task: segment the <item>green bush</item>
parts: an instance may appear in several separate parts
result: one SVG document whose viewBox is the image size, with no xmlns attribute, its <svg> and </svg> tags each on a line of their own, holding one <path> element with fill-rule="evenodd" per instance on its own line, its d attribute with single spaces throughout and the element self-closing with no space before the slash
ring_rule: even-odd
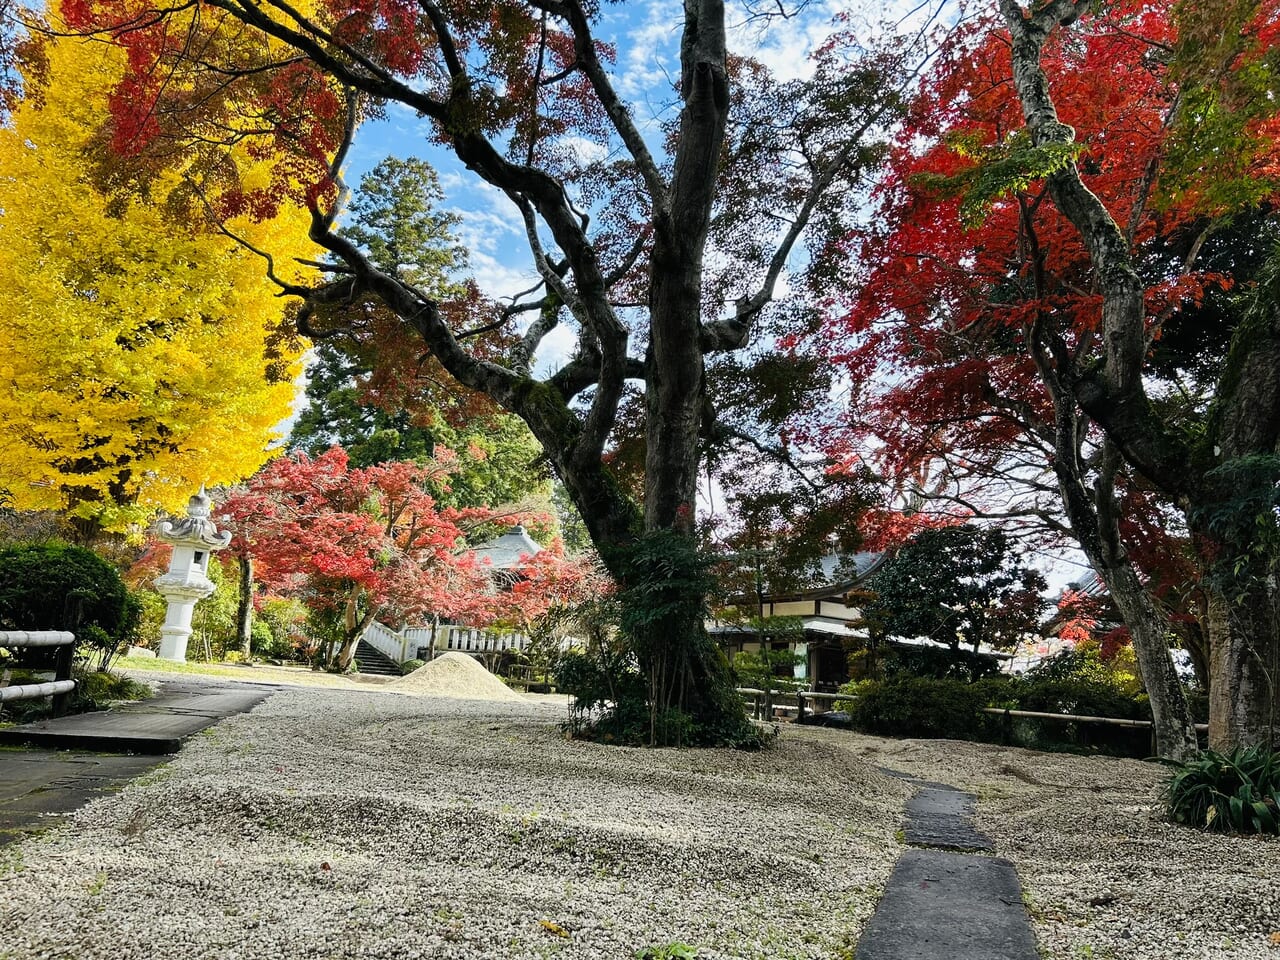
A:
<svg viewBox="0 0 1280 960">
<path fill-rule="evenodd" d="M 881 652 L 881 669 L 886 680 L 901 676 L 912 676 L 973 681 L 998 675 L 1000 667 L 999 661 L 990 656 L 980 655 L 969 649 L 931 646 L 907 646 L 887 645 Z"/>
<path fill-rule="evenodd" d="M 124 675 L 110 672 L 98 671 L 84 674 L 79 680 L 73 700 L 78 699 L 89 705 L 86 709 L 103 709 L 111 702 L 121 700 L 135 701 L 149 698 L 154 693 L 149 686 Z"/>
<path fill-rule="evenodd" d="M 1173 821 L 1215 832 L 1280 834 L 1280 754 L 1261 746 L 1237 749 L 1226 755 L 1210 750 L 1204 751 L 1185 762 L 1162 760 L 1173 769 L 1163 794 L 1168 815 Z"/>
<path fill-rule="evenodd" d="M 845 686 L 852 699 L 837 705 L 849 712 L 853 725 L 866 732 L 887 736 L 960 739 L 982 741 L 1002 740 L 1037 749 L 1068 749 L 1146 757 L 1149 753 L 1149 731 L 1027 718 L 1009 719 L 983 711 L 988 707 L 1048 713 L 1113 717 L 1121 719 L 1151 719 L 1146 697 L 1129 697 L 1109 685 L 1083 681 L 990 677 L 970 683 L 957 680 L 900 675 L 883 681 L 866 681 Z"/>
<path fill-rule="evenodd" d="M 255 615 L 252 648 L 256 656 L 279 660 L 307 660 L 306 651 L 300 651 L 296 642 L 301 625 L 305 623 L 307 614 L 306 608 L 297 600 L 282 598 L 270 598 L 264 602 Z M 268 635 L 259 640 L 258 624 L 267 629 Z"/>
<path fill-rule="evenodd" d="M 1142 720 L 1151 720 L 1151 713 L 1146 696 L 1128 696 L 1108 684 L 1077 680 L 1024 679 L 1011 683 L 1009 692 L 1017 700 L 1019 709 L 1033 711 Z"/>
<path fill-rule="evenodd" d="M 992 738 L 997 729 L 990 716 L 981 712 L 988 704 L 989 690 L 982 686 L 953 680 L 907 676 L 900 676 L 890 680 L 864 682 L 845 689 L 856 695 L 847 707 L 853 726 L 869 733 L 906 737 L 988 740 Z"/>
<path fill-rule="evenodd" d="M 153 695 L 152 687 L 123 675 L 101 671 L 87 672 L 76 670 L 74 674 L 77 684 L 66 704 L 66 713 L 73 714 L 106 709 L 112 701 L 127 700 L 134 701 L 148 698 Z M 41 697 L 32 699 L 13 701 L 4 705 L 5 719 L 17 722 L 33 722 L 52 716 L 52 697 Z M 13 671 L 9 684 L 39 683 L 49 679 L 46 675 L 28 671 Z"/>
<path fill-rule="evenodd" d="M 105 669 L 119 648 L 129 643 L 135 635 L 141 614 L 139 603 L 129 592 L 115 568 L 88 550 L 63 543 L 16 547 L 0 550 L 0 629 L 27 630 L 65 630 L 73 632 L 81 644 L 89 647 L 99 669 Z"/>
<path fill-rule="evenodd" d="M 419 669 L 425 665 L 425 661 L 418 659 L 411 659 L 400 664 L 401 675 L 407 675 Z"/>
</svg>

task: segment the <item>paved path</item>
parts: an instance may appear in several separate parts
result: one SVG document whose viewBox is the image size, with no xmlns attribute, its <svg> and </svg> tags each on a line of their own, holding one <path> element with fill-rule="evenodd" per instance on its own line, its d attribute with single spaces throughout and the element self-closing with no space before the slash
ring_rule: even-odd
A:
<svg viewBox="0 0 1280 960">
<path fill-rule="evenodd" d="M 907 803 L 906 842 L 917 848 L 905 852 L 896 864 L 876 912 L 859 941 L 855 960 L 1039 960 L 1034 938 L 1021 897 L 1021 889 L 1012 863 L 1001 858 L 952 851 L 992 851 L 992 841 L 973 826 L 972 818 L 976 797 L 943 784 L 922 782 L 893 771 L 883 771 L 914 783 L 921 789 Z"/>
<path fill-rule="evenodd" d="M 184 679 L 159 681 L 157 694 L 150 699 L 121 705 L 110 710 L 85 713 L 0 729 L 0 744 L 36 746 L 63 749 L 152 754 L 169 754 L 177 752 L 183 739 L 228 716 L 250 710 L 280 688 L 276 686 Z"/>
<path fill-rule="evenodd" d="M 99 795 L 118 789 L 130 780 L 148 771 L 164 761 L 162 757 L 153 755 L 117 755 L 40 749 L 0 748 L 0 847 L 18 841 L 56 825 L 64 815 L 86 804 Z"/>
<path fill-rule="evenodd" d="M 184 738 L 228 716 L 250 710 L 280 687 L 185 678 L 157 681 L 157 694 L 149 700 L 122 705 L 113 709 L 48 720 L 0 730 L 0 766 L 0 847 L 47 828 L 102 793 L 110 792 L 162 762 L 163 756 L 178 751 Z"/>
</svg>

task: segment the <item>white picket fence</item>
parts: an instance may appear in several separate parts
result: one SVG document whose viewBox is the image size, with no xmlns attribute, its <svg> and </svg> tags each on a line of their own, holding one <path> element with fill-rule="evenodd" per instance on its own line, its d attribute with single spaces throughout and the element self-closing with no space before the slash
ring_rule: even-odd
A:
<svg viewBox="0 0 1280 960">
<path fill-rule="evenodd" d="M 431 650 L 434 633 L 434 654 L 453 651 L 479 657 L 487 654 L 525 650 L 530 639 L 522 633 L 443 624 L 435 626 L 408 627 L 398 632 L 379 622 L 374 622 L 366 632 L 363 639 L 397 664 L 417 658 L 420 649 Z"/>
</svg>

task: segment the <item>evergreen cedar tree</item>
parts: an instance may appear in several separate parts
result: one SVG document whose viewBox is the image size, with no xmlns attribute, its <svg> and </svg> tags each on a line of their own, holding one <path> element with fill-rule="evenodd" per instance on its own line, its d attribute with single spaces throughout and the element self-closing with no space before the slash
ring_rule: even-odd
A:
<svg viewBox="0 0 1280 960">
<path fill-rule="evenodd" d="M 143 521 L 160 508 L 179 511 L 198 484 L 236 481 L 265 463 L 274 426 L 289 415 L 302 345 L 258 259 L 226 235 L 189 225 L 189 215 L 112 189 L 101 129 L 109 89 L 125 72 L 125 51 L 109 45 L 62 40 L 45 45 L 43 64 L 50 83 L 40 96 L 23 101 L 0 131 L 0 276 L 0 422 L 0 488 L 18 510 L 63 510 L 84 540 Z M 282 204 L 272 220 L 233 219 L 228 226 L 289 259 L 315 249 L 305 237 L 306 213 L 299 205 Z M 240 150 L 232 152 L 247 182 L 265 182 L 270 166 Z M 157 195 L 182 190 L 182 168 L 160 173 L 152 187 Z M 306 273 L 294 263 L 289 275 L 299 279 Z"/>
<path fill-rule="evenodd" d="M 822 364 L 765 349 L 735 360 L 734 352 L 815 321 L 813 289 L 830 265 L 831 242 L 849 229 L 862 170 L 880 154 L 870 133 L 892 123 L 928 37 L 903 38 L 868 53 L 848 37 L 817 51 L 812 79 L 781 84 L 761 65 L 729 53 L 723 0 L 668 3 L 669 22 L 679 25 L 678 111 L 655 148 L 619 95 L 611 73 L 614 50 L 595 36 L 599 10 L 579 0 L 313 0 L 288 5 L 258 0 L 214 0 L 171 6 L 148 0 L 63 0 L 60 27 L 107 36 L 127 51 L 130 68 L 110 97 L 111 147 L 142 185 L 180 156 L 222 214 L 269 217 L 290 198 L 310 205 L 310 236 L 328 254 L 327 282 L 307 286 L 280 276 L 282 289 L 300 300 L 299 327 L 309 336 L 325 336 L 364 304 L 394 322 L 373 330 L 379 356 L 419 363 L 424 350 L 456 383 L 523 418 L 567 489 L 604 561 L 619 580 L 657 583 L 672 553 L 640 546 L 645 537 L 692 550 L 697 485 L 702 463 L 729 465 L 750 479 L 766 471 L 741 464 L 774 456 L 802 473 L 797 445 L 776 442 L 792 409 L 819 404 L 828 393 Z M 378 263 L 334 228 L 346 189 L 339 176 L 356 123 L 400 104 L 431 120 L 434 137 L 478 177 L 504 194 L 522 219 L 541 284 L 502 311 L 439 301 Z M 682 599 L 666 624 L 639 618 L 652 641 L 637 648 L 653 697 L 693 717 L 695 727 L 738 736 L 745 728 L 725 664 Z M 847 474 L 798 478 L 788 502 L 768 501 L 783 521 L 794 522 L 838 496 L 861 492 Z M 557 327 L 572 330 L 577 342 L 570 360 L 550 378 L 534 378 L 530 363 L 540 342 Z M 270 184 L 246 183 L 226 162 L 225 141 L 242 137 L 250 151 L 275 157 Z M 802 242 L 811 250 L 785 304 L 774 304 L 779 279 Z M 605 454 L 629 433 L 632 457 Z"/>
<path fill-rule="evenodd" d="M 514 514 L 481 507 L 453 508 L 439 506 L 431 490 L 447 495 L 449 479 L 457 469 L 456 457 L 444 449 L 431 461 L 386 463 L 354 469 L 342 448 L 334 447 L 313 459 L 302 452 L 275 460 L 229 498 L 220 510 L 220 518 L 234 533 L 232 552 L 253 558 L 256 577 L 280 594 L 298 597 L 320 620 L 333 624 L 342 638 L 332 666 L 348 670 L 359 640 L 375 618 L 399 624 L 436 614 L 480 626 L 497 621 L 522 624 L 567 601 L 594 575 L 589 564 L 567 560 L 557 543 L 520 566 L 521 577 L 510 590 L 496 590 L 490 569 L 463 550 L 468 534 L 499 524 L 547 524 L 549 517 L 537 514 Z"/>
<path fill-rule="evenodd" d="M 1191 581 L 1208 623 L 1208 644 L 1186 630 L 1211 685 L 1211 740 L 1216 746 L 1275 742 L 1279 643 L 1276 630 L 1274 494 L 1280 433 L 1280 262 L 1274 206 L 1280 178 L 1280 6 L 1271 0 L 1223 4 L 1123 2 L 1092 6 L 1058 0 L 1029 10 L 1007 0 L 954 36 L 923 83 L 877 185 L 878 225 L 848 239 L 851 297 L 834 310 L 822 334 L 824 353 L 847 372 L 855 394 L 850 424 L 826 435 L 833 451 L 853 459 L 873 441 L 891 477 L 951 513 L 996 516 L 1076 539 L 1105 583 L 1130 631 L 1156 718 L 1161 754 L 1178 757 L 1195 749 L 1195 733 L 1166 649 L 1171 587 Z M 1167 530 L 1183 514 L 1193 539 L 1187 547 Z"/>
<path fill-rule="evenodd" d="M 402 354 L 406 362 L 387 363 L 387 341 L 401 326 L 375 303 L 349 309 L 341 335 L 318 341 L 308 371 L 307 404 L 291 430 L 289 445 L 317 456 L 336 443 L 344 448 L 354 466 L 429 458 L 438 446 L 457 452 L 461 462 L 449 479 L 448 506 L 494 505 L 550 496 L 550 483 L 537 443 L 519 418 L 501 412 L 482 395 L 451 388 L 436 364 L 423 361 L 420 349 Z M 417 288 L 464 303 L 472 301 L 475 286 L 453 278 L 467 267 L 468 256 L 454 235 L 460 218 L 439 209 L 444 197 L 435 170 L 421 160 L 386 158 L 365 175 L 340 229 L 343 236 L 359 244 L 378 267 L 401 276 Z M 496 330 L 488 334 L 493 349 L 501 344 Z M 387 335 L 373 334 L 384 327 Z"/>
</svg>

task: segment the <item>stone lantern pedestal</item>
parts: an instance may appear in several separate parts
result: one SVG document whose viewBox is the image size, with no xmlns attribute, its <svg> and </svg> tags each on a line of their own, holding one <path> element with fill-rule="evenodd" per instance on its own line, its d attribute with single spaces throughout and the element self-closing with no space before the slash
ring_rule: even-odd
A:
<svg viewBox="0 0 1280 960">
<path fill-rule="evenodd" d="M 228 546 L 232 535 L 227 531 L 219 531 L 210 518 L 210 500 L 203 488 L 189 500 L 186 518 L 161 523 L 157 530 L 158 538 L 174 545 L 169 570 L 155 581 L 154 587 L 168 601 L 165 622 L 161 629 L 160 658 L 185 662 L 187 644 L 192 631 L 192 614 L 196 602 L 212 593 L 216 586 L 207 576 L 209 557 Z"/>
</svg>

